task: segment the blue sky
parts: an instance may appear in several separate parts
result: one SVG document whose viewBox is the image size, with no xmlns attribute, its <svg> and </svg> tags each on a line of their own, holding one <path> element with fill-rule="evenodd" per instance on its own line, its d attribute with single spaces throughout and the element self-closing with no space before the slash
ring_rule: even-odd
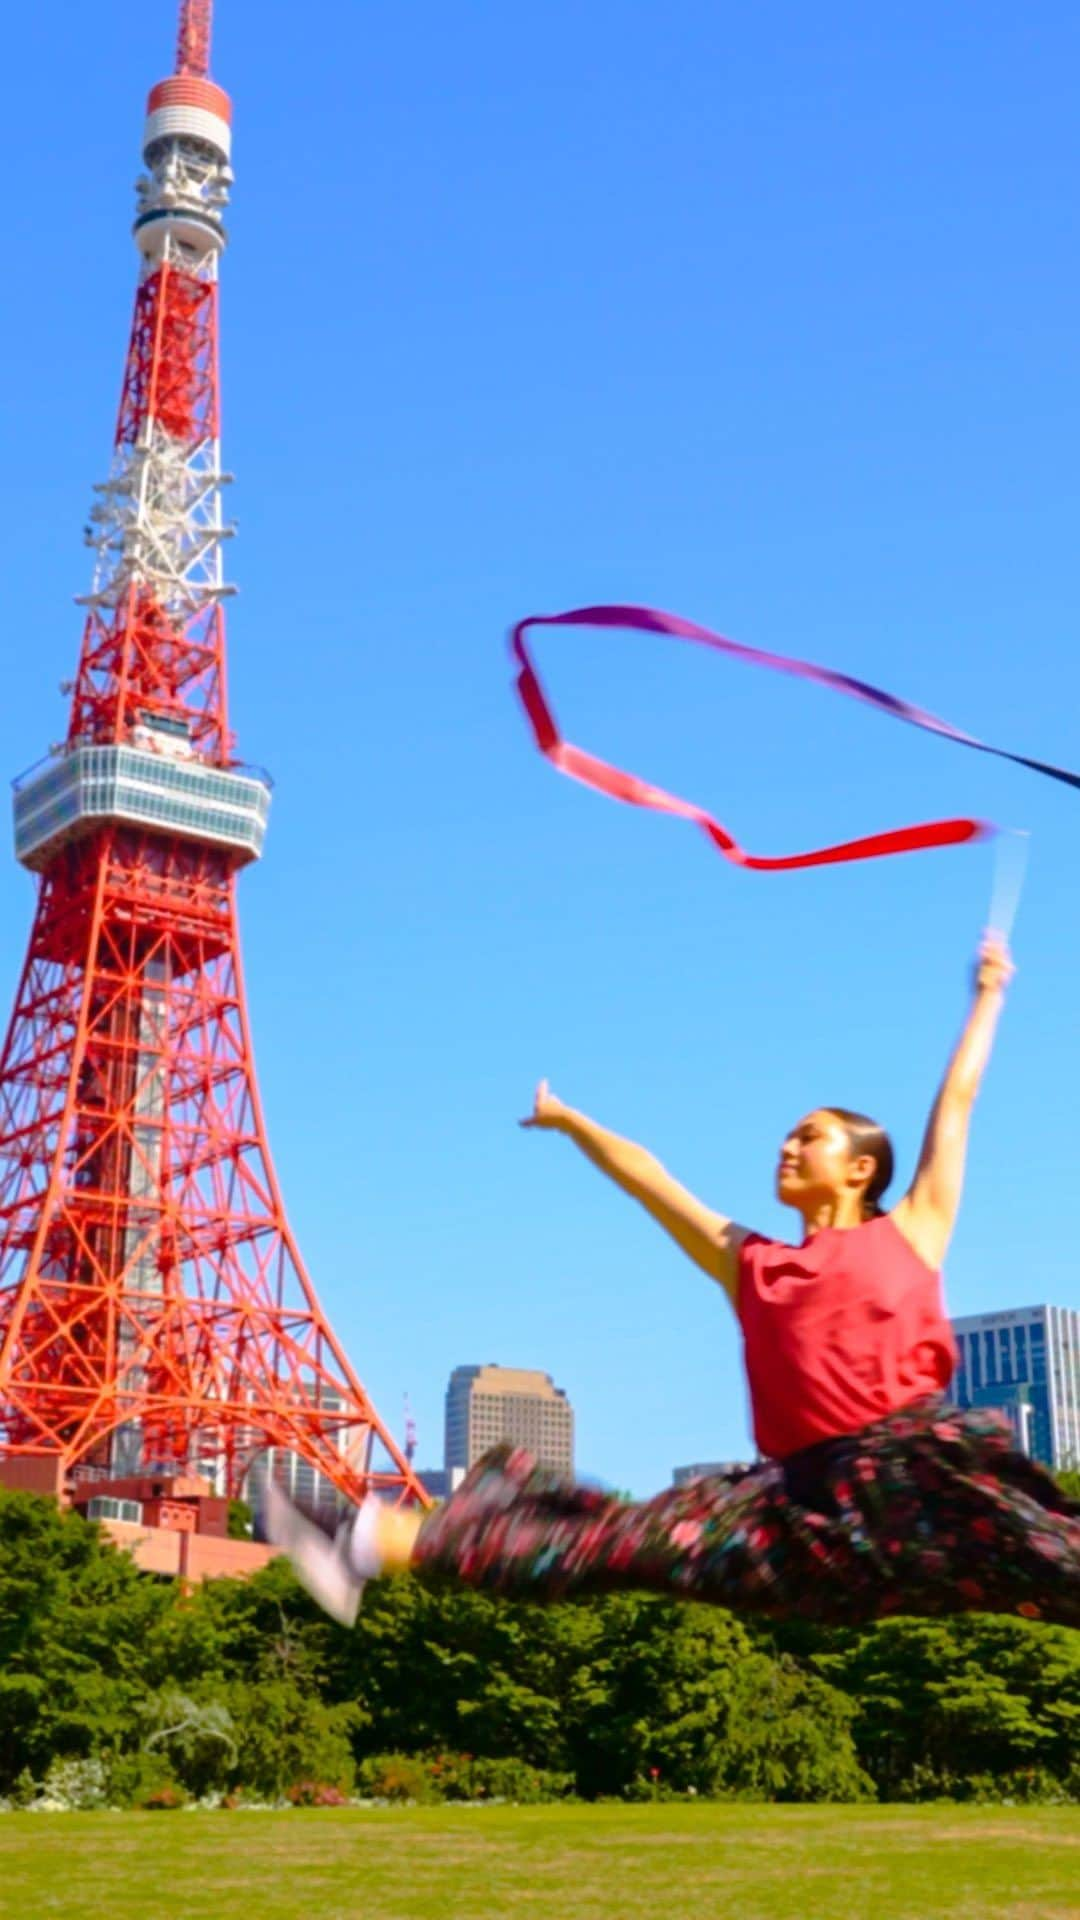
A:
<svg viewBox="0 0 1080 1920">
<path fill-rule="evenodd" d="M 226 464 L 238 474 L 230 631 L 233 716 L 244 755 L 271 768 L 277 787 L 266 857 L 242 882 L 241 912 L 260 1079 L 289 1210 L 319 1292 L 381 1412 L 398 1429 L 410 1393 L 425 1463 L 440 1458 L 444 1381 L 455 1363 L 492 1360 L 548 1368 L 576 1404 L 581 1469 L 646 1492 L 679 1461 L 743 1455 L 748 1433 L 735 1334 L 722 1296 L 560 1140 L 516 1131 L 536 1079 L 649 1144 L 712 1202 L 768 1232 L 786 1228 L 769 1190 L 777 1138 L 808 1105 L 867 1107 L 892 1127 L 905 1170 L 964 1005 L 966 966 L 990 897 L 991 854 L 979 848 L 781 878 L 734 872 L 690 828 L 617 807 L 557 778 L 532 751 L 511 699 L 504 633 L 514 616 L 597 600 L 642 600 L 869 678 L 1009 747 L 1077 765 L 1078 433 L 1075 91 L 1080 22 L 1065 4 L 737 6 L 710 0 L 387 7 L 330 0 L 315 8 L 219 0 L 214 73 L 235 97 L 237 183 L 222 285 Z M 1076 1299 L 1077 796 L 811 689 L 640 637 L 564 633 L 541 641 L 542 668 L 567 735 L 709 806 L 754 850 L 782 851 L 935 814 L 974 812 L 1033 830 L 1016 943 L 1020 972 L 982 1104 L 948 1286 L 955 1309 Z M 105 474 L 136 270 L 129 228 L 145 91 L 172 66 L 173 0 L 112 0 L 107 8 L 21 8 L 8 26 L 8 151 L 26 156 L 7 208 L 14 294 L 0 311 L 8 419 L 2 532 L 9 632 L 0 761 L 14 776 L 62 732 L 88 558 L 79 542 L 92 482 Z M 30 879 L 1 864 L 0 977 L 13 990 L 32 912 Z"/>
</svg>

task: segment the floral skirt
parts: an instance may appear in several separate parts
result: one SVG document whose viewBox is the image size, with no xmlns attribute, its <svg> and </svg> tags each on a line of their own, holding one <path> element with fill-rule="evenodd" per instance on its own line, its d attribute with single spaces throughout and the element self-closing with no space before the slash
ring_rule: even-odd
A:
<svg viewBox="0 0 1080 1920">
<path fill-rule="evenodd" d="M 853 1435 L 730 1475 L 704 1477 L 642 1503 L 625 1502 L 542 1469 L 526 1453 L 499 1446 L 477 1463 L 453 1498 L 424 1519 L 413 1557 L 418 1568 L 508 1596 L 541 1601 L 624 1588 L 644 1588 L 773 1618 L 804 1618 L 831 1624 L 858 1624 L 892 1613 L 1008 1612 L 1080 1628 L 1080 1504 L 1069 1502 L 1046 1472 L 1016 1449 L 1006 1418 L 989 1410 L 958 1411 L 937 1399 L 919 1402 Z"/>
</svg>

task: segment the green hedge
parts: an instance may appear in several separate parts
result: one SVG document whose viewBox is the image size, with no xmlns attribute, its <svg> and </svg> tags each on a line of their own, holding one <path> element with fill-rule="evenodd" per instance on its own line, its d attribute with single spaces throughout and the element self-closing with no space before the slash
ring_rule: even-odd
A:
<svg viewBox="0 0 1080 1920">
<path fill-rule="evenodd" d="M 753 1630 L 726 1612 L 633 1593 L 540 1609 L 406 1578 L 372 1584 L 355 1629 L 342 1631 L 318 1612 L 279 1560 L 249 1580 L 217 1579 L 191 1592 L 142 1574 L 91 1525 L 48 1502 L 0 1490 L 0 1797 L 8 1804 L 170 1806 L 186 1798 L 335 1804 L 347 1797 L 510 1799 L 703 1796 L 794 1801 L 934 1798 L 1080 1799 L 1080 1633 L 1010 1618 L 970 1615 L 944 1620 L 893 1619 L 863 1631 Z"/>
</svg>

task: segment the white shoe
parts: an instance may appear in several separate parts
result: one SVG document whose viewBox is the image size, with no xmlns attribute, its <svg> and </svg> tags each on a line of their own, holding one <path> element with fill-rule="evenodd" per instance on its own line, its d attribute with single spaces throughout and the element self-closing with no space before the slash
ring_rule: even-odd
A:
<svg viewBox="0 0 1080 1920">
<path fill-rule="evenodd" d="M 262 1505 L 263 1528 L 270 1543 L 284 1550 L 300 1583 L 326 1612 L 342 1624 L 350 1627 L 355 1621 L 365 1583 L 380 1571 L 380 1560 L 375 1548 L 374 1533 L 378 1502 L 372 1495 L 330 1535 L 290 1500 L 278 1483 L 271 1479 L 265 1488 Z"/>
</svg>

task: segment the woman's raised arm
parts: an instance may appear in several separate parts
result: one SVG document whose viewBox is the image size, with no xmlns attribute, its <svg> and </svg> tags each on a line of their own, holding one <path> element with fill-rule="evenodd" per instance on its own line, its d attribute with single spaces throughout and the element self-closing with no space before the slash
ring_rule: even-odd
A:
<svg viewBox="0 0 1080 1920">
<path fill-rule="evenodd" d="M 992 933 L 983 941 L 975 969 L 971 1009 L 948 1065 L 927 1124 L 916 1174 L 909 1190 L 893 1211 L 893 1220 L 922 1258 L 935 1268 L 941 1265 L 954 1225 L 962 1193 L 971 1111 L 990 1055 L 1005 993 L 1014 971 L 1006 943 Z"/>
<path fill-rule="evenodd" d="M 659 1161 L 643 1147 L 608 1130 L 585 1115 L 570 1108 L 551 1093 L 545 1080 L 537 1087 L 532 1114 L 520 1123 L 526 1127 L 564 1132 L 604 1174 L 639 1203 L 702 1270 L 722 1285 L 734 1304 L 736 1299 L 738 1252 L 747 1230 L 705 1205 L 668 1173 Z"/>
</svg>

